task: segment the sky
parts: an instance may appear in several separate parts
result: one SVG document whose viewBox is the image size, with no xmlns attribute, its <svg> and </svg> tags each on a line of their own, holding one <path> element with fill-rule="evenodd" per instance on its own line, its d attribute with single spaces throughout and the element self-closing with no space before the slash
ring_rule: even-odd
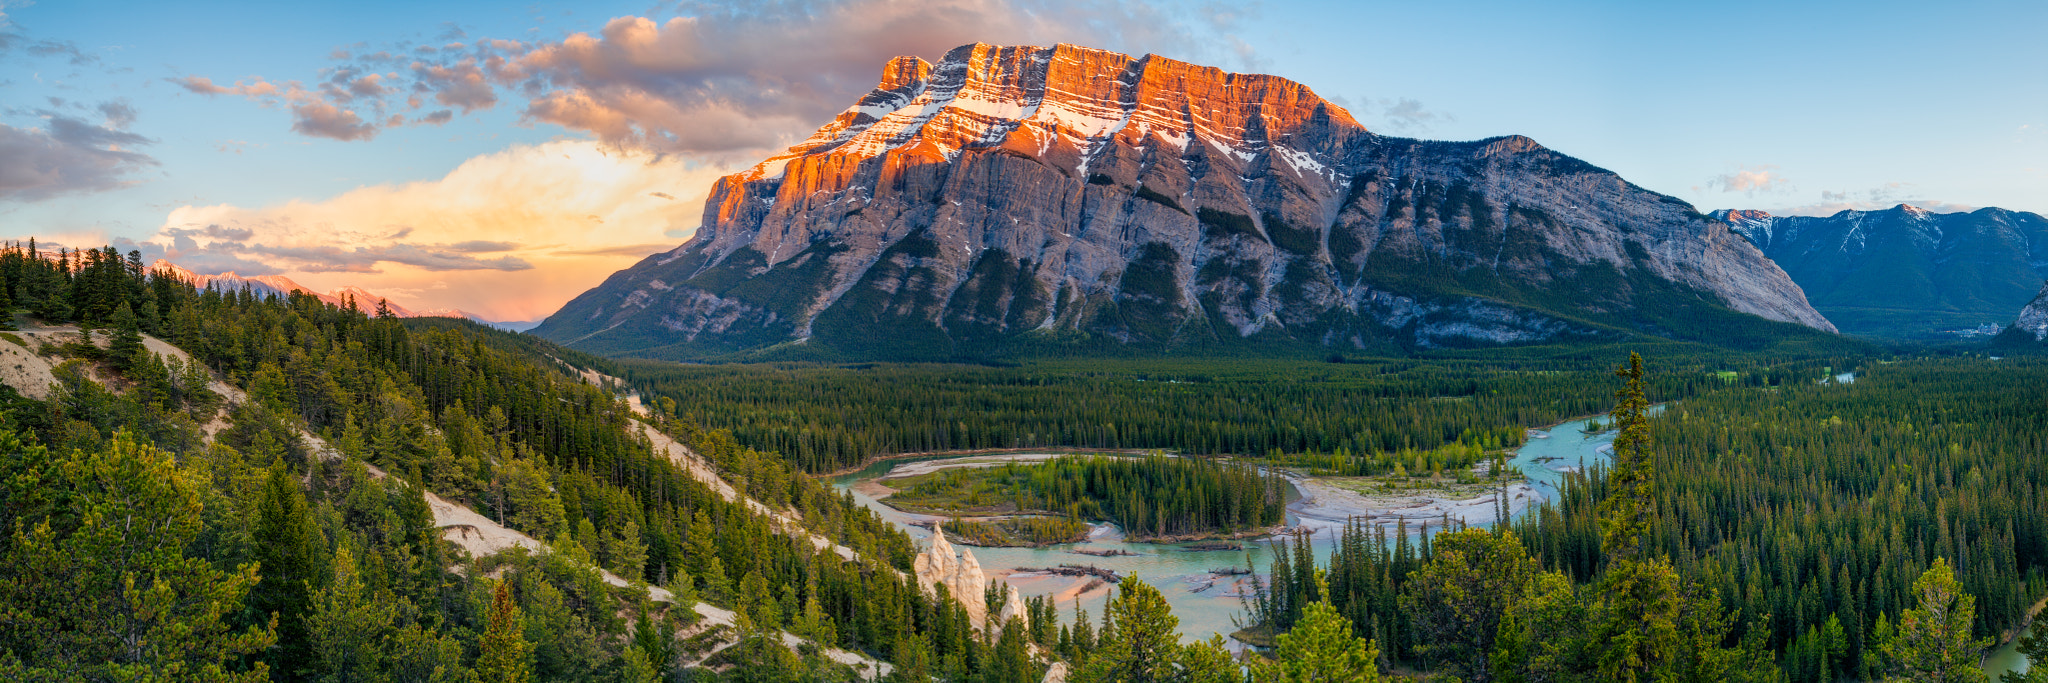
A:
<svg viewBox="0 0 2048 683">
<path fill-rule="evenodd" d="M 1807 216 L 1909 203 L 1942 212 L 1992 206 L 2048 214 L 2048 2 L 1280 2 L 1168 2 L 1157 0 L 786 0 L 775 2 L 118 2 L 98 0 L 0 0 L 0 238 L 138 250 L 199 272 L 286 276 L 318 291 L 361 285 L 411 309 L 458 308 L 494 320 L 538 320 L 609 275 L 694 234 L 710 182 L 797 142 L 873 86 L 889 56 L 936 58 L 955 45 L 1072 43 L 1291 78 L 1349 109 L 1366 127 L 1382 134 L 1457 141 L 1518 133 L 1704 209 L 1749 208 Z"/>
</svg>

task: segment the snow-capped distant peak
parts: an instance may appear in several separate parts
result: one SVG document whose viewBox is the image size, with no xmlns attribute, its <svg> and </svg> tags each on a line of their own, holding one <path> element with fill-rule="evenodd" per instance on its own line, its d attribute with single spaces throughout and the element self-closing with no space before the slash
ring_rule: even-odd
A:
<svg viewBox="0 0 2048 683">
<path fill-rule="evenodd" d="M 1724 209 L 1711 212 L 1709 217 L 1729 224 L 1731 228 L 1754 244 L 1761 246 L 1770 243 L 1778 217 L 1765 211 L 1752 209 Z"/>
</svg>

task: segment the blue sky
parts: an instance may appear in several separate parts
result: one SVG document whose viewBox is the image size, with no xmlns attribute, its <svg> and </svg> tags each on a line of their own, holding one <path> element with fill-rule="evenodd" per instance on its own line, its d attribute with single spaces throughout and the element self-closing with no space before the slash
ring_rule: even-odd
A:
<svg viewBox="0 0 2048 683">
<path fill-rule="evenodd" d="M 1290 77 L 1351 108 L 1359 120 L 1381 133 L 1446 140 L 1519 133 L 1707 209 L 1737 207 L 1817 214 L 1910 201 L 1941 210 L 1990 206 L 2048 212 L 2048 3 L 1271 2 L 1082 2 L 1078 0 L 853 0 L 835 3 L 136 2 L 1 0 L 0 46 L 0 234 L 139 245 L 202 269 L 284 274 L 321 289 L 361 283 L 414 307 L 457 306 L 500 319 L 537 318 L 618 267 L 690 234 L 708 180 L 805 134 L 871 84 L 888 54 L 935 56 L 961 42 L 1072 42 Z M 498 71 L 462 90 L 462 64 L 487 69 L 487 56 L 526 60 L 514 78 Z M 367 74 L 385 75 L 383 95 L 335 99 L 349 85 L 379 91 Z M 631 35 L 664 37 L 641 52 L 613 50 Z M 694 40 L 676 41 L 678 16 L 703 30 Z M 426 87 L 417 108 L 398 85 Z M 222 247 L 267 239 L 267 252 Z M 223 234 L 194 232 L 202 225 L 228 225 Z"/>
</svg>

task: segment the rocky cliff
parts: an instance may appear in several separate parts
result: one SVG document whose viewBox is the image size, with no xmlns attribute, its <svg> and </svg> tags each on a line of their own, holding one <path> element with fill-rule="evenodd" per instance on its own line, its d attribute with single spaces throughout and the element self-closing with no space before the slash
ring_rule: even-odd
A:
<svg viewBox="0 0 2048 683">
<path fill-rule="evenodd" d="M 2020 312 L 2015 322 L 2000 335 L 1996 342 L 2041 344 L 2048 343 L 2048 284 L 2044 284 L 2040 291 Z"/>
<path fill-rule="evenodd" d="M 1827 217 L 1779 217 L 1760 211 L 1717 211 L 1710 215 L 1726 221 L 1781 266 L 1805 292 L 1813 306 L 1848 333 L 1888 337 L 1929 336 L 1944 330 L 2004 322 L 2031 298 L 2048 272 L 2048 220 L 2037 214 L 1988 207 L 1968 213 L 1936 213 L 1903 204 L 1879 211 L 1843 211 Z"/>
<path fill-rule="evenodd" d="M 1638 188 L 1609 172 L 1516 136 L 1469 142 L 1431 142 L 1376 135 L 1302 84 L 1273 76 L 1238 74 L 1148 55 L 1140 58 L 1077 46 L 1009 47 L 976 44 L 955 49 L 936 65 L 905 56 L 889 63 L 877 88 L 790 151 L 715 183 L 698 234 L 677 249 L 650 257 L 574 300 L 534 332 L 602 353 L 689 357 L 771 347 L 825 349 L 842 356 L 918 358 L 989 354 L 1041 345 L 1176 347 L 1251 344 L 1387 349 L 1620 338 L 1635 334 L 1750 343 L 1832 325 L 1809 306 L 1797 285 L 1747 241 L 1680 200 Z"/>
</svg>

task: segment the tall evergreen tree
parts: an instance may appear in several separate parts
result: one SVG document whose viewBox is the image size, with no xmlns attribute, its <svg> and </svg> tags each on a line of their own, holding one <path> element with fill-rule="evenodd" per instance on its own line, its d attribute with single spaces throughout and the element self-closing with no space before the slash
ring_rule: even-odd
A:
<svg viewBox="0 0 2048 683">
<path fill-rule="evenodd" d="M 128 305 L 123 303 L 113 314 L 109 322 L 113 329 L 108 354 L 109 359 L 117 369 L 125 373 L 131 372 L 140 361 L 147 359 L 147 353 L 143 341 L 138 317 Z"/>
<path fill-rule="evenodd" d="M 311 515 L 300 482 L 279 462 L 271 467 L 251 534 L 253 553 L 263 579 L 249 594 L 249 604 L 260 620 L 276 617 L 280 641 L 268 660 L 280 679 L 297 680 L 314 669 L 316 662 L 310 649 L 306 618 L 312 606 L 312 597 L 330 576 L 324 537 Z"/>
</svg>

